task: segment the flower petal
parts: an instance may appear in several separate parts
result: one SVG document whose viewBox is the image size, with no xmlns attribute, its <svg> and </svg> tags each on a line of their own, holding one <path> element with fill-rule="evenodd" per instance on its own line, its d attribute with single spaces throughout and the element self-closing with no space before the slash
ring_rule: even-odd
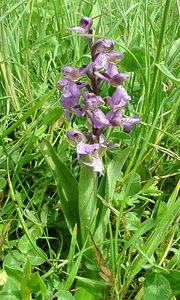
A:
<svg viewBox="0 0 180 300">
<path fill-rule="evenodd" d="M 108 125 L 109 125 L 109 121 L 107 117 L 105 115 L 101 110 L 101 109 L 98 108 L 96 109 L 93 111 L 92 110 L 92 115 L 91 120 L 94 127 L 95 128 L 102 128 Z"/>
<path fill-rule="evenodd" d="M 139 124 L 140 122 L 140 118 L 141 120 L 140 116 L 137 115 L 132 117 L 123 118 L 122 122 L 124 131 L 126 132 L 130 132 L 132 128 L 132 126 L 135 124 Z"/>
</svg>

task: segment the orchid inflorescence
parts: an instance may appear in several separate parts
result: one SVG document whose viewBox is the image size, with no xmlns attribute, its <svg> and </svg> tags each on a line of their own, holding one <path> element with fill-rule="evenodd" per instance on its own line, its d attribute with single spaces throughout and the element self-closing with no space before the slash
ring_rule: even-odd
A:
<svg viewBox="0 0 180 300">
<path fill-rule="evenodd" d="M 65 66 L 60 70 L 65 76 L 57 82 L 57 87 L 62 93 L 60 100 L 60 104 L 64 107 L 66 117 L 70 122 L 70 113 L 74 113 L 77 117 L 85 116 L 91 125 L 91 132 L 83 132 L 78 129 L 67 130 L 67 138 L 70 144 L 76 147 L 78 161 L 92 168 L 94 172 L 97 172 L 103 176 L 103 166 L 102 157 L 107 149 L 120 146 L 109 141 L 108 141 L 102 132 L 104 128 L 109 127 L 122 126 L 125 132 L 129 132 L 134 124 L 138 124 L 141 118 L 137 115 L 132 117 L 123 117 L 124 108 L 125 106 L 131 98 L 123 86 L 122 87 L 124 81 L 129 78 L 129 74 L 125 73 L 119 73 L 116 64 L 124 58 L 123 54 L 116 50 L 114 50 L 114 41 L 110 39 L 98 39 L 93 44 L 92 36 L 87 34 L 92 34 L 92 19 L 84 16 L 80 21 L 80 26 L 71 28 L 69 30 L 78 32 L 86 35 L 89 44 L 92 61 L 87 65 L 83 65 L 79 68 L 75 68 L 70 66 Z M 104 80 L 112 86 L 116 88 L 112 96 L 107 96 L 103 98 L 98 94 L 101 84 Z M 86 75 L 89 81 L 81 81 L 80 77 Z"/>
</svg>

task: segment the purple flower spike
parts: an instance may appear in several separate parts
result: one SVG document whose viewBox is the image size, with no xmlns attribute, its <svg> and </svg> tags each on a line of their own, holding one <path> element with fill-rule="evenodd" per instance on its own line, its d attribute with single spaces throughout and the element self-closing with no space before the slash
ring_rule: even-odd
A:
<svg viewBox="0 0 180 300">
<path fill-rule="evenodd" d="M 82 141 L 85 141 L 86 140 L 85 136 L 80 130 L 76 129 L 71 129 L 73 130 L 67 130 L 66 135 L 67 135 L 67 139 L 70 145 L 75 146 Z"/>
<path fill-rule="evenodd" d="M 80 26 L 69 28 L 68 28 L 69 30 L 78 32 L 82 34 L 84 34 L 91 33 L 92 19 L 88 17 L 84 16 L 83 16 L 80 21 Z"/>
<path fill-rule="evenodd" d="M 105 115 L 101 110 L 102 109 L 96 108 L 93 112 L 92 110 L 91 121 L 92 123 L 94 128 L 99 128 L 99 129 L 109 125 L 109 121 L 107 117 Z"/>
<path fill-rule="evenodd" d="M 113 110 L 114 110 L 124 107 L 131 98 L 127 93 L 127 92 L 122 86 L 118 86 L 120 87 L 117 87 L 115 91 L 112 96 L 113 97 L 106 97 L 106 98 L 110 105 Z"/>
<path fill-rule="evenodd" d="M 137 115 L 132 117 L 123 118 L 122 122 L 123 128 L 125 132 L 130 132 L 132 128 L 133 125 L 135 124 L 139 124 L 140 122 L 140 116 Z"/>
</svg>

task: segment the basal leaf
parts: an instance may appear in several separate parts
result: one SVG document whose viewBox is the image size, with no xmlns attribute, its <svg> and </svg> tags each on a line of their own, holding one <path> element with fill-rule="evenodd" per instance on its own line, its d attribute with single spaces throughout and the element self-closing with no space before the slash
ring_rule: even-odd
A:
<svg viewBox="0 0 180 300">
<path fill-rule="evenodd" d="M 97 201 L 97 174 L 93 172 L 94 171 L 90 168 L 82 164 L 81 169 L 79 183 L 79 200 L 78 204 L 79 212 L 80 226 L 82 243 L 83 245 L 86 239 L 87 239 L 87 235 L 89 235 L 89 230 L 93 231 L 92 224 L 93 224 L 96 213 Z"/>
<path fill-rule="evenodd" d="M 51 170 L 56 181 L 59 194 L 62 207 L 67 224 L 71 232 L 72 232 L 73 229 L 75 224 L 79 224 L 78 209 L 78 184 L 75 178 L 68 168 L 67 167 L 61 160 L 53 148 L 47 140 L 43 140 L 40 146 L 45 159 Z"/>
</svg>

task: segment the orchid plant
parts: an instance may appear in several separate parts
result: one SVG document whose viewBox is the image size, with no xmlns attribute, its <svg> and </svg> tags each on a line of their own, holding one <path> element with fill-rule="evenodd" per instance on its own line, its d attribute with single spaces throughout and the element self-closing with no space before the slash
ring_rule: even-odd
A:
<svg viewBox="0 0 180 300">
<path fill-rule="evenodd" d="M 78 117 L 85 116 L 90 124 L 91 130 L 87 132 L 76 129 L 67 130 L 67 138 L 70 144 L 76 147 L 77 157 L 79 162 L 92 168 L 94 172 L 98 172 L 102 176 L 104 170 L 102 158 L 107 149 L 117 148 L 120 145 L 110 142 L 103 133 L 105 128 L 118 126 L 122 127 L 125 132 L 130 132 L 133 125 L 140 123 L 140 118 L 138 115 L 130 117 L 123 117 L 125 107 L 131 99 L 123 85 L 124 81 L 129 78 L 129 73 L 118 73 L 117 63 L 123 59 L 123 54 L 114 49 L 114 41 L 111 39 L 99 39 L 93 42 L 92 35 L 92 19 L 83 15 L 80 21 L 80 26 L 69 28 L 69 30 L 78 32 L 86 35 L 91 53 L 91 62 L 78 68 L 70 66 L 64 66 L 60 71 L 65 75 L 57 82 L 57 89 L 62 92 L 60 100 L 60 104 L 65 110 L 65 115 L 69 122 L 72 113 Z M 103 80 L 116 89 L 112 96 L 108 96 L 102 98 L 99 93 Z M 85 74 L 87 78 L 87 81 L 80 80 Z"/>
</svg>

